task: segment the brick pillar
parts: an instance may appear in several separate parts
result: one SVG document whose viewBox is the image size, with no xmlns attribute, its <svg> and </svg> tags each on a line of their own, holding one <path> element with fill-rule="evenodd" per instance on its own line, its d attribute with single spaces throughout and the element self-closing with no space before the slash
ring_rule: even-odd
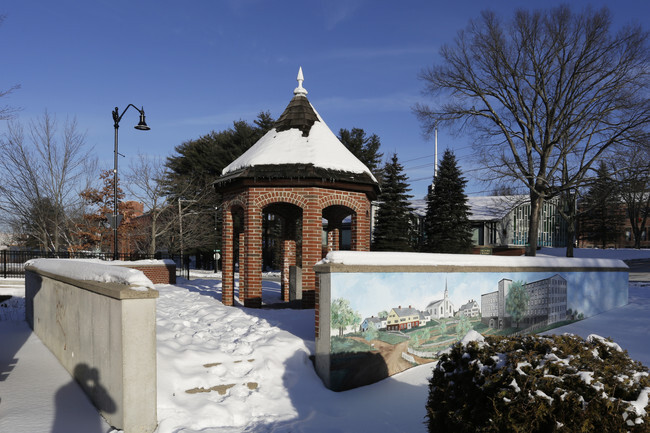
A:
<svg viewBox="0 0 650 433">
<path fill-rule="evenodd" d="M 245 260 L 245 274 L 246 290 L 244 298 L 244 306 L 248 307 L 257 308 L 261 307 L 262 301 L 262 282 L 261 278 L 262 264 L 262 210 L 257 207 L 253 201 L 253 194 L 249 191 L 247 207 L 245 214 L 245 231 L 246 237 Z"/>
<path fill-rule="evenodd" d="M 283 240 L 282 251 L 282 257 L 281 284 L 281 296 L 283 301 L 288 302 L 289 300 L 289 268 L 296 265 L 296 240 Z"/>
<path fill-rule="evenodd" d="M 245 269 L 246 257 L 245 253 L 246 245 L 246 237 L 244 232 L 240 232 L 238 235 L 238 247 L 239 279 L 239 298 L 242 303 L 247 293 L 246 284 Z"/>
<path fill-rule="evenodd" d="M 314 333 L 315 338 L 320 338 L 320 278 L 319 274 L 315 274 L 315 289 L 314 293 L 315 293 L 314 299 L 315 319 L 315 335 Z"/>
<path fill-rule="evenodd" d="M 322 257 L 322 212 L 318 205 L 317 200 L 313 199 L 303 211 L 302 232 L 302 304 L 303 308 L 314 308 L 315 302 L 315 274 L 313 267 Z"/>
<path fill-rule="evenodd" d="M 370 251 L 370 206 L 368 202 L 360 213 L 356 213 L 351 216 L 351 249 L 355 251 Z"/>
<path fill-rule="evenodd" d="M 222 245 L 222 301 L 223 305 L 234 306 L 234 270 L 233 266 L 234 250 L 233 217 L 230 207 L 224 207 L 223 212 Z"/>
</svg>

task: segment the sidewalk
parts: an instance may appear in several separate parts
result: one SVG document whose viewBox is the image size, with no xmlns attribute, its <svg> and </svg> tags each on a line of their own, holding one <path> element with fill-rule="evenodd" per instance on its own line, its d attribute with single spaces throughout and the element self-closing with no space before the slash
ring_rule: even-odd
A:
<svg viewBox="0 0 650 433">
<path fill-rule="evenodd" d="M 23 300 L 24 294 L 24 280 L 10 279 L 0 279 L 1 294 L 15 296 L 20 302 L 21 317 L 5 312 L 0 313 L 0 432 L 23 433 L 105 433 L 114 431 L 100 415 L 78 385 L 61 365 L 55 357 L 32 331 L 24 320 Z"/>
<path fill-rule="evenodd" d="M 0 321 L 0 334 L 2 342 L 2 348 L 0 352 L 0 432 L 25 433 L 43 432 L 48 431 L 52 433 L 105 433 L 114 431 L 100 415 L 78 385 L 53 355 L 32 332 L 25 321 Z M 50 426 L 49 430 L 43 430 L 44 426 Z"/>
</svg>

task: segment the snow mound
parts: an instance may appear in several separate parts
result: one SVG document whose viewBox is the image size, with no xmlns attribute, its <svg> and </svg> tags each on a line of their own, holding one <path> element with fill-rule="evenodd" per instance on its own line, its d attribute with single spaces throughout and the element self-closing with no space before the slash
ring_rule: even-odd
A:
<svg viewBox="0 0 650 433">
<path fill-rule="evenodd" d="M 472 329 L 464 336 L 460 343 L 463 347 L 473 341 L 477 342 L 480 346 L 480 344 L 485 342 L 485 338 L 482 335 L 476 331 Z"/>
</svg>

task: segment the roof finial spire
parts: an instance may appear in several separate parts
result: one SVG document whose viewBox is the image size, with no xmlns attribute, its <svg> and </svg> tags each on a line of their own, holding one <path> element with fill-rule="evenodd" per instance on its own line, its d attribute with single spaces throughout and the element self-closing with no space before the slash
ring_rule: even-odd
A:
<svg viewBox="0 0 650 433">
<path fill-rule="evenodd" d="M 294 95 L 298 96 L 299 95 L 306 96 L 308 92 L 307 91 L 307 90 L 302 87 L 302 83 L 304 80 L 303 72 L 301 67 L 299 67 L 299 70 L 297 78 L 298 83 L 298 87 L 294 90 Z"/>
</svg>

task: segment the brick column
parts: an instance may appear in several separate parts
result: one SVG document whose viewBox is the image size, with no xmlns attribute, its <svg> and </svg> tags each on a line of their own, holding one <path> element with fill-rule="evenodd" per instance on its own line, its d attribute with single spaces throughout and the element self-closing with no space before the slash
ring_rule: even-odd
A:
<svg viewBox="0 0 650 433">
<path fill-rule="evenodd" d="M 244 232 L 240 232 L 238 235 L 238 246 L 239 280 L 239 298 L 242 303 L 247 293 L 246 279 L 245 275 L 246 257 L 245 253 L 246 245 L 246 237 Z"/>
<path fill-rule="evenodd" d="M 322 257 L 322 212 L 315 197 L 314 197 L 303 211 L 302 232 L 302 304 L 303 308 L 314 308 L 315 302 L 315 274 L 313 267 Z"/>
<path fill-rule="evenodd" d="M 233 218 L 231 210 L 229 207 L 225 206 L 223 210 L 222 248 L 222 301 L 223 305 L 234 306 L 234 266 L 233 262 L 234 254 L 234 247 Z"/>
<path fill-rule="evenodd" d="M 281 296 L 283 301 L 288 302 L 289 300 L 289 268 L 296 265 L 296 241 L 287 239 L 283 241 L 282 250 L 282 258 L 283 258 L 281 274 Z"/>
<path fill-rule="evenodd" d="M 247 207 L 245 214 L 245 232 L 246 236 L 245 253 L 245 272 L 246 292 L 244 298 L 244 306 L 248 307 L 257 308 L 261 307 L 262 301 L 262 282 L 261 278 L 262 262 L 262 210 L 258 208 L 254 202 L 255 194 L 249 191 Z"/>
<path fill-rule="evenodd" d="M 359 213 L 353 214 L 351 218 L 351 249 L 357 251 L 370 251 L 370 211 L 369 204 L 364 206 L 363 210 Z"/>
</svg>

